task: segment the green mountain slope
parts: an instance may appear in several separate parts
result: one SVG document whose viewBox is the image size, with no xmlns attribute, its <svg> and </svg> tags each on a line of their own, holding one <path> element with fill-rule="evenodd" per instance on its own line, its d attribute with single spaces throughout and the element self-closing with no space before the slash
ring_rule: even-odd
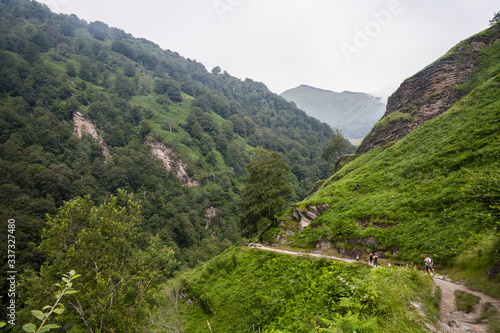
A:
<svg viewBox="0 0 500 333">
<path fill-rule="evenodd" d="M 358 141 L 364 137 L 371 129 L 376 122 L 381 118 L 385 111 L 385 105 L 378 99 L 363 93 L 344 92 L 340 93 L 315 88 L 305 85 L 300 86 L 286 91 L 279 95 L 292 102 L 293 102 L 300 108 L 304 110 L 311 116 L 325 122 L 333 128 L 337 127 L 341 128 L 344 135 L 351 140 Z"/>
<path fill-rule="evenodd" d="M 156 224 L 178 215 L 165 198 L 182 196 L 195 207 L 198 222 L 205 228 L 202 209 L 213 206 L 233 215 L 237 208 L 240 186 L 246 175 L 245 165 L 248 161 L 251 147 L 259 146 L 278 151 L 291 166 L 296 198 L 304 197 L 315 182 L 328 173 L 328 166 L 319 158 L 332 130 L 271 92 L 262 84 L 249 79 L 242 81 L 225 73 L 208 73 L 201 64 L 159 47 L 148 41 L 134 38 L 122 31 L 100 22 L 87 23 L 73 15 L 54 15 L 46 6 L 30 1 L 5 1 L 0 2 L 1 25 L 0 30 L 0 105 L 1 109 L 0 138 L 3 175 L 1 185 L 8 189 L 1 203 L 11 214 L 21 213 L 15 200 L 21 200 L 23 210 L 29 215 L 41 216 L 37 209 L 51 213 L 64 201 L 79 195 L 91 194 L 98 202 L 120 187 L 138 193 L 151 205 L 146 221 L 156 215 Z M 150 153 L 147 143 L 159 142 L 172 149 L 174 158 L 185 162 L 187 175 L 200 183 L 200 187 L 186 188 L 181 186 Z M 92 123 L 112 156 L 105 160 L 97 139 L 84 136 L 81 140 L 74 135 L 76 114 L 80 114 L 88 123 Z M 39 209 L 23 202 L 23 197 L 41 200 Z M 175 243 L 186 245 L 189 241 L 179 236 Z M 199 239 L 199 231 L 192 237 Z"/>
<path fill-rule="evenodd" d="M 493 41 L 490 45 L 483 43 L 480 49 L 467 48 L 471 41 L 465 41 L 453 49 L 455 59 L 474 58 L 476 64 L 468 80 L 461 85 L 452 88 L 462 91 L 462 97 L 440 115 L 424 122 L 401 139 L 377 146 L 367 152 L 357 155 L 339 171 L 326 181 L 318 191 L 302 202 L 294 205 L 294 210 L 301 211 L 309 206 L 328 203 L 330 208 L 326 213 L 318 217 L 300 234 L 290 237 L 296 245 L 310 247 L 325 241 L 333 247 L 352 256 L 357 253 L 364 256 L 370 251 L 377 251 L 381 257 L 409 260 L 420 264 L 423 253 L 430 253 L 437 265 L 455 264 L 478 272 L 478 276 L 487 279 L 489 271 L 490 282 L 498 283 L 499 252 L 500 246 L 499 238 L 500 134 L 500 65 L 498 55 L 500 51 L 499 34 L 500 26 L 496 25 L 471 39 L 486 38 Z M 391 114 L 384 117 L 375 127 L 391 128 L 391 121 L 399 122 L 405 115 L 404 111 L 399 111 L 399 118 Z M 417 118 L 420 114 L 414 110 L 407 117 Z M 431 66 L 439 66 L 439 61 L 427 68 L 430 72 L 437 71 Z M 419 101 L 407 100 L 410 105 Z M 418 74 L 408 82 L 418 78 Z M 457 60 L 457 66 L 463 63 Z"/>
<path fill-rule="evenodd" d="M 44 5 L 29 0 L 0 0 L 0 214 L 5 237 L 8 218 L 18 221 L 16 232 L 17 266 L 19 271 L 38 270 L 45 258 L 37 247 L 47 214 L 54 215 L 63 203 L 78 196 L 90 195 L 96 205 L 105 202 L 121 188 L 133 194 L 142 201 L 140 235 L 142 247 L 155 234 L 174 250 L 179 264 L 191 266 L 216 254 L 240 239 L 238 216 L 242 185 L 247 175 L 246 166 L 254 146 L 278 151 L 291 168 L 289 179 L 295 191 L 287 200 L 296 201 L 307 196 L 311 187 L 320 179 L 325 178 L 330 166 L 319 157 L 333 132 L 328 125 L 316 120 L 266 88 L 264 84 L 247 79 L 243 81 L 216 69 L 209 73 L 203 65 L 169 50 L 163 50 L 152 42 L 138 38 L 100 22 L 87 22 L 73 15 L 55 15 Z M 0 253 L 6 258 L 6 246 Z"/>
</svg>

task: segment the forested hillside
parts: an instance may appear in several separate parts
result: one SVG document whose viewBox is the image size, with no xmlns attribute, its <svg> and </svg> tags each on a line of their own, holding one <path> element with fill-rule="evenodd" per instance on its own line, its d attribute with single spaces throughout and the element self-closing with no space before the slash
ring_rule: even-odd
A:
<svg viewBox="0 0 500 333">
<path fill-rule="evenodd" d="M 246 165 L 250 160 L 253 146 L 277 151 L 292 170 L 288 177 L 293 189 L 289 202 L 304 199 L 317 181 L 326 177 L 331 166 L 321 159 L 323 149 L 333 132 L 329 126 L 309 116 L 266 88 L 264 84 L 247 79 L 238 79 L 217 67 L 208 72 L 203 65 L 169 50 L 163 50 L 151 41 L 135 38 L 123 31 L 100 22 L 87 22 L 73 15 L 55 15 L 44 5 L 29 0 L 1 0 L 0 5 L 0 212 L 3 236 L 6 231 L 8 218 L 16 221 L 16 263 L 18 271 L 39 270 L 46 256 L 38 247 L 47 214 L 54 217 L 63 203 L 80 196 L 90 196 L 88 205 L 107 203 L 121 188 L 141 203 L 140 214 L 135 221 L 142 249 L 152 238 L 174 250 L 177 267 L 190 266 L 209 258 L 240 239 L 238 219 L 242 185 L 247 177 Z M 0 253 L 6 258 L 6 247 Z"/>
</svg>

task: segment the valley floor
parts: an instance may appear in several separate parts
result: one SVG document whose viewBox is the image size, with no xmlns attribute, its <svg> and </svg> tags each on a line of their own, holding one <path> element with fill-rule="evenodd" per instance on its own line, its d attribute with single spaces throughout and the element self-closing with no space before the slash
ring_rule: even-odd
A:
<svg viewBox="0 0 500 333">
<path fill-rule="evenodd" d="M 471 290 L 460 283 L 453 282 L 447 277 L 436 275 L 434 278 L 435 285 L 441 288 L 441 296 L 439 306 L 439 328 L 428 325 L 429 329 L 434 332 L 453 332 L 488 333 L 488 327 L 484 320 L 482 323 L 476 324 L 475 321 L 480 315 L 484 304 L 490 302 L 494 307 L 500 311 L 500 300 L 489 296 L 483 293 Z M 456 310 L 455 295 L 455 290 L 459 290 L 467 292 L 477 296 L 481 298 L 480 302 L 476 304 L 473 311 L 469 314 Z M 356 260 L 326 255 L 316 252 L 298 252 L 271 247 L 258 244 L 254 244 L 254 247 L 265 251 L 269 251 L 298 256 L 302 256 L 321 257 L 334 260 L 340 260 L 346 262 L 356 262 Z"/>
</svg>

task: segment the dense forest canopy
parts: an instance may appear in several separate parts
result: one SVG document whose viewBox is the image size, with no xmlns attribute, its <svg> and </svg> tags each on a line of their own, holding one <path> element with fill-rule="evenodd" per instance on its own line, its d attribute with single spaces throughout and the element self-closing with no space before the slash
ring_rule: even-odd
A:
<svg viewBox="0 0 500 333">
<path fill-rule="evenodd" d="M 47 214 L 54 216 L 62 205 L 72 199 L 89 195 L 95 205 L 103 204 L 120 189 L 133 193 L 141 203 L 140 226 L 138 230 L 145 242 L 156 235 L 174 251 L 179 266 L 193 266 L 198 262 L 209 258 L 240 239 L 238 223 L 242 186 L 248 174 L 247 167 L 253 146 L 275 151 L 290 167 L 289 181 L 293 188 L 289 201 L 304 199 L 318 180 L 326 178 L 332 166 L 320 158 L 323 150 L 333 132 L 329 126 L 309 116 L 266 88 L 264 84 L 248 79 L 242 80 L 216 68 L 210 72 L 200 63 L 169 50 L 164 50 L 152 42 L 134 37 L 119 29 L 110 27 L 102 22 L 87 22 L 74 15 L 54 14 L 47 7 L 35 1 L 21 0 L 0 0 L 0 175 L 0 214 L 3 226 L 9 218 L 18 221 L 16 232 L 19 271 L 39 270 L 46 256 L 38 249 Z M 185 163 L 186 175 L 198 182 L 200 186 L 184 186 L 176 175 L 151 153 L 150 143 L 159 143 L 171 150 L 175 160 Z M 91 135 L 85 134 L 80 138 L 75 135 L 75 113 L 94 124 L 103 142 L 98 142 Z M 109 151 L 109 157 L 103 154 L 103 144 Z M 216 213 L 207 219 L 208 211 Z"/>
</svg>

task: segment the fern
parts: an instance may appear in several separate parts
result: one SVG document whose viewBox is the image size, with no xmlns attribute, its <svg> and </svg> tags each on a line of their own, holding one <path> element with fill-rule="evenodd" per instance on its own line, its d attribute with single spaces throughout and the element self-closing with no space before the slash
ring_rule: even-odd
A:
<svg viewBox="0 0 500 333">
<path fill-rule="evenodd" d="M 376 332 L 377 327 L 376 322 L 376 318 L 367 319 L 349 311 L 345 316 L 338 314 L 337 313 L 335 319 L 331 320 L 327 319 L 322 319 L 323 323 L 329 326 L 328 328 L 323 328 L 319 330 L 323 332 L 338 333 L 369 333 Z"/>
</svg>

